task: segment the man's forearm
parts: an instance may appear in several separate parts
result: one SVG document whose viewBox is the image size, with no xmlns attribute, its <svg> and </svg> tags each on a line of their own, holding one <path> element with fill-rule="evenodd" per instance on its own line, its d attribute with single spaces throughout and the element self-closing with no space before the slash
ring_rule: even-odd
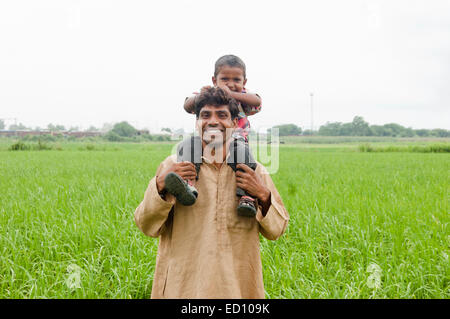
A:
<svg viewBox="0 0 450 319">
<path fill-rule="evenodd" d="M 137 208 L 134 215 L 135 222 L 138 228 L 146 235 L 152 237 L 158 237 L 167 218 L 171 209 L 175 203 L 175 199 L 173 196 L 169 199 L 165 198 L 163 199 L 159 193 L 156 184 L 156 177 L 150 181 L 150 183 L 144 195 L 144 199 Z"/>
</svg>

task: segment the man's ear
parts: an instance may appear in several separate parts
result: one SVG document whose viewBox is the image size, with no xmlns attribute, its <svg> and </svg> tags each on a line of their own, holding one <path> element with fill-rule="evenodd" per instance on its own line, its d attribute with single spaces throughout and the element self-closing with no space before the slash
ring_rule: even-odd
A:
<svg viewBox="0 0 450 319">
<path fill-rule="evenodd" d="M 244 84 L 244 88 L 247 82 L 247 79 L 245 79 L 243 83 Z"/>
<path fill-rule="evenodd" d="M 232 120 L 233 122 L 233 128 L 236 128 L 238 125 L 238 117 L 236 117 Z"/>
<path fill-rule="evenodd" d="M 212 76 L 212 82 L 214 86 L 217 86 L 217 81 L 215 77 L 216 76 Z"/>
</svg>

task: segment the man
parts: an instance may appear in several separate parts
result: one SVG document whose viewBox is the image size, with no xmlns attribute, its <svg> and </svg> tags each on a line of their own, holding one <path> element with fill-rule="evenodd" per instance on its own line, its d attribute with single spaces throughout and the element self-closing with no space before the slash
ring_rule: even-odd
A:
<svg viewBox="0 0 450 319">
<path fill-rule="evenodd" d="M 210 88 L 200 94 L 196 101 L 195 107 L 203 154 L 203 161 L 199 170 L 196 185 L 198 197 L 192 206 L 181 205 L 165 188 L 165 179 L 168 174 L 175 173 L 185 180 L 194 180 L 197 176 L 195 165 L 189 162 L 177 162 L 175 156 L 170 156 L 160 164 L 155 176 L 150 182 L 142 201 L 135 211 L 135 223 L 143 233 L 152 237 L 160 237 L 151 298 L 264 298 L 264 291 L 260 253 L 259 231 L 266 239 L 275 240 L 283 234 L 287 226 L 289 216 L 273 183 L 265 168 L 258 162 L 255 171 L 243 164 L 238 164 L 236 175 L 227 161 L 227 151 L 231 138 L 232 129 L 236 127 L 238 111 L 236 101 L 219 88 Z M 257 199 L 258 210 L 256 216 L 251 218 L 237 215 L 236 209 L 238 202 L 236 187 L 241 188 Z"/>
</svg>

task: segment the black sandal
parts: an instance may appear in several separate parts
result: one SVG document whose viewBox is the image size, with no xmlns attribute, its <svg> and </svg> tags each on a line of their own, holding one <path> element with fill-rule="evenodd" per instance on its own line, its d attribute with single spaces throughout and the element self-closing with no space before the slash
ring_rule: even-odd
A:
<svg viewBox="0 0 450 319">
<path fill-rule="evenodd" d="M 179 203 L 186 206 L 190 206 L 194 204 L 198 196 L 198 192 L 194 186 L 190 185 L 177 174 L 173 172 L 171 172 L 166 175 L 165 180 L 165 188 L 167 191 L 175 196 Z"/>
<path fill-rule="evenodd" d="M 241 196 L 239 203 L 237 207 L 237 211 L 239 216 L 249 217 L 253 217 L 256 216 L 255 200 L 251 197 L 247 196 Z"/>
</svg>

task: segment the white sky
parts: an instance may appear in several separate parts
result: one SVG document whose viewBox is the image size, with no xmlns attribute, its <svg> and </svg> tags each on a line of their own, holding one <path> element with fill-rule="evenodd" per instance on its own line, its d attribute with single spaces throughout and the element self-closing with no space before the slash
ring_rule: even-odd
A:
<svg viewBox="0 0 450 319">
<path fill-rule="evenodd" d="M 184 98 L 204 85 L 210 84 L 215 60 L 225 54 L 236 54 L 247 64 L 248 89 L 260 94 L 263 100 L 263 111 L 249 119 L 254 129 L 285 123 L 295 123 L 305 129 L 310 128 L 310 92 L 314 92 L 314 128 L 328 121 L 350 122 L 357 114 L 371 124 L 397 123 L 415 128 L 450 128 L 450 1 L 415 1 L 411 0 L 379 1 L 348 0 L 272 1 L 133 1 L 72 1 L 56 0 L 24 1 L 0 1 L 0 118 L 14 118 L 28 126 L 45 126 L 49 123 L 86 128 L 90 125 L 101 127 L 103 123 L 126 120 L 139 128 L 149 128 L 154 131 L 162 127 L 194 129 L 194 118 L 182 109 Z"/>
</svg>

